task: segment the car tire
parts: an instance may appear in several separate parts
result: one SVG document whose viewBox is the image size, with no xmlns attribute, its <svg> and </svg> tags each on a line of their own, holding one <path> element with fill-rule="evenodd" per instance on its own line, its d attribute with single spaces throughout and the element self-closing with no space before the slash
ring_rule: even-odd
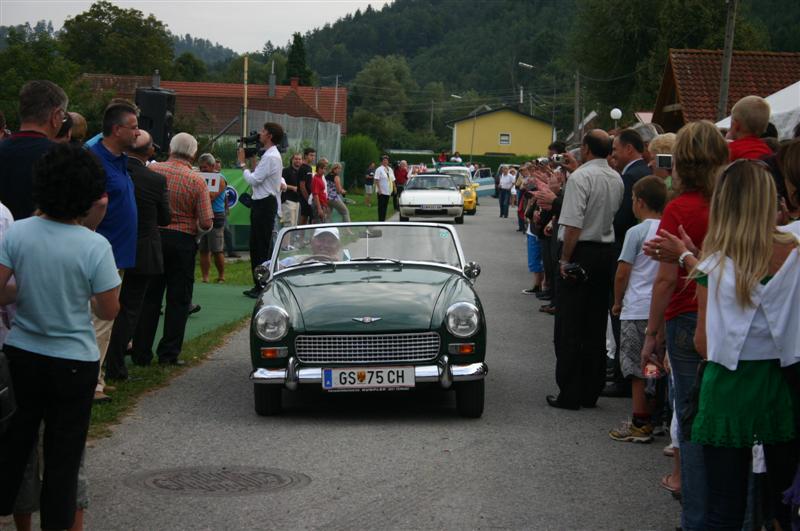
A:
<svg viewBox="0 0 800 531">
<path fill-rule="evenodd" d="M 466 212 L 466 214 L 471 216 L 476 214 L 477 210 L 477 208 L 471 210 Z"/>
<path fill-rule="evenodd" d="M 282 386 L 271 384 L 254 384 L 254 403 L 256 413 L 260 416 L 273 416 L 277 415 L 281 412 L 282 404 Z"/>
<path fill-rule="evenodd" d="M 463 224 L 464 222 L 464 216 L 462 212 L 462 215 L 455 218 L 455 224 Z"/>
<path fill-rule="evenodd" d="M 456 383 L 455 388 L 457 409 L 460 416 L 468 418 L 477 418 L 481 417 L 484 409 L 484 390 L 485 388 L 484 379 Z"/>
</svg>

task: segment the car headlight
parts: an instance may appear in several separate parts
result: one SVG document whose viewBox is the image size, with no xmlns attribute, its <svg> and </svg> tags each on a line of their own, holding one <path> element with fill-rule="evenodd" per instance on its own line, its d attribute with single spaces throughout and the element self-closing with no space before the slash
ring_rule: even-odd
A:
<svg viewBox="0 0 800 531">
<path fill-rule="evenodd" d="M 254 320 L 256 333 L 261 338 L 267 341 L 276 341 L 281 339 L 286 336 L 289 326 L 289 315 L 283 308 L 276 306 L 263 306 L 256 314 Z"/>
<path fill-rule="evenodd" d="M 446 325 L 449 332 L 455 336 L 460 338 L 469 337 L 477 333 L 480 323 L 480 317 L 478 308 L 473 304 L 466 302 L 458 302 L 449 307 L 446 314 Z"/>
</svg>

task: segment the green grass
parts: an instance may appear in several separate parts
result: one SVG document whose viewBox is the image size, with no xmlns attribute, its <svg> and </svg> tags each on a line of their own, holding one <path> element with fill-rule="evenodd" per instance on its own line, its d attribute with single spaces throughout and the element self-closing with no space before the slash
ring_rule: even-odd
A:
<svg viewBox="0 0 800 531">
<path fill-rule="evenodd" d="M 135 406 L 141 396 L 147 392 L 161 387 L 167 384 L 174 378 L 189 368 L 202 362 L 210 352 L 222 345 L 230 334 L 238 330 L 249 319 L 246 318 L 227 323 L 185 342 L 180 358 L 188 362 L 183 367 L 152 365 L 148 367 L 129 366 L 129 379 L 124 382 L 109 382 L 117 386 L 111 402 L 95 405 L 92 410 L 89 438 L 107 437 L 111 435 L 111 426 L 116 423 Z"/>
<path fill-rule="evenodd" d="M 351 221 L 355 222 L 372 221 L 378 221 L 377 200 L 377 195 L 373 194 L 370 208 L 364 204 L 364 197 L 363 193 L 349 192 L 346 197 L 356 202 L 353 204 L 347 204 L 350 213 Z M 390 200 L 387 210 L 387 218 L 392 217 L 394 210 Z"/>
<path fill-rule="evenodd" d="M 224 271 L 225 277 L 225 284 L 237 286 L 252 286 L 253 283 L 249 260 L 237 260 L 232 262 L 226 262 Z M 199 264 L 199 257 L 195 269 L 195 283 L 202 283 L 202 277 Z M 217 274 L 214 264 L 212 262 L 209 277 L 211 284 L 215 281 Z"/>
</svg>

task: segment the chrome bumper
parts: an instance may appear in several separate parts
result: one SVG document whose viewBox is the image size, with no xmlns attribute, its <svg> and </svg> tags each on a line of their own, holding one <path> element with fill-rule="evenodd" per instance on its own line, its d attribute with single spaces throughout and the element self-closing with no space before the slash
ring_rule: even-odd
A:
<svg viewBox="0 0 800 531">
<path fill-rule="evenodd" d="M 448 356 L 444 355 L 436 364 L 415 366 L 415 383 L 438 383 L 445 389 L 450 388 L 453 382 L 469 381 L 482 379 L 488 374 L 488 366 L 482 362 L 467 364 L 451 364 Z M 299 384 L 322 384 L 322 367 L 300 367 L 295 357 L 289 357 L 287 369 L 270 369 L 260 368 L 253 371 L 250 376 L 251 382 L 259 384 L 282 384 L 291 390 L 295 390 Z"/>
</svg>

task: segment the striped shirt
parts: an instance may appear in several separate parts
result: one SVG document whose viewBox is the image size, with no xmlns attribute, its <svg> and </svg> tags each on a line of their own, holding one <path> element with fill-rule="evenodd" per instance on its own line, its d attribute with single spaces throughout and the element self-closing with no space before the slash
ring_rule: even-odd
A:
<svg viewBox="0 0 800 531">
<path fill-rule="evenodd" d="M 171 223 L 163 228 L 195 235 L 198 233 L 198 222 L 202 228 L 210 228 L 213 216 L 209 194 L 205 180 L 198 175 L 192 168 L 190 163 L 179 159 L 171 158 L 165 162 L 159 162 L 149 165 L 148 169 L 161 174 L 165 176 L 167 185 L 171 215 Z"/>
</svg>

